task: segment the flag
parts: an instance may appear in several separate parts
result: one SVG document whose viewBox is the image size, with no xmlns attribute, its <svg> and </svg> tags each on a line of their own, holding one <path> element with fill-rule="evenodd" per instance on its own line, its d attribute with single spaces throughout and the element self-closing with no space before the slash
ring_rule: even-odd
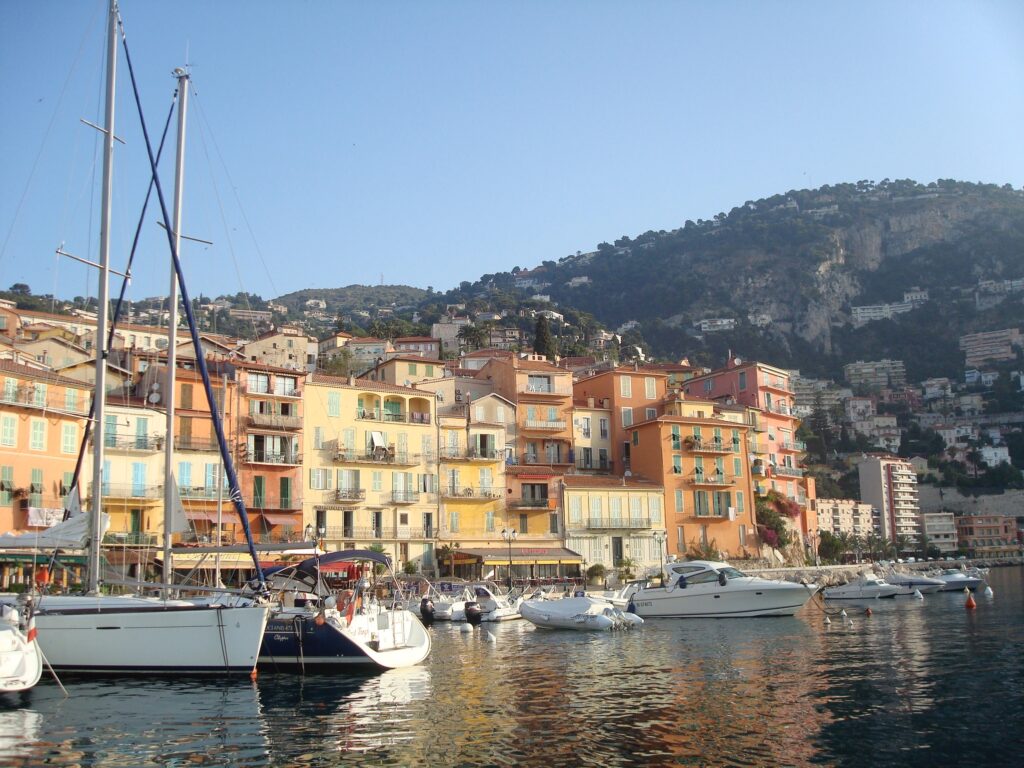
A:
<svg viewBox="0 0 1024 768">
<path fill-rule="evenodd" d="M 35 642 L 37 635 L 37 629 L 36 629 L 34 613 L 31 613 L 29 618 L 27 630 L 27 642 Z"/>
</svg>

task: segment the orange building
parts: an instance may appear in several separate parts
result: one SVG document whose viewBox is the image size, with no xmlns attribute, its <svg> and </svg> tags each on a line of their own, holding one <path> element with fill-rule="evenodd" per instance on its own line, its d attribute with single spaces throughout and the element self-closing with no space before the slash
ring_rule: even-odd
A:
<svg viewBox="0 0 1024 768">
<path fill-rule="evenodd" d="M 0 360 L 0 376 L 4 383 L 0 397 L 0 531 L 23 531 L 51 526 L 62 519 L 66 494 L 70 487 L 90 402 L 90 388 L 84 383 L 10 360 Z M 88 477 L 91 463 L 83 468 L 83 481 Z"/>
<path fill-rule="evenodd" d="M 629 433 L 632 472 L 663 479 L 669 552 L 681 556 L 697 552 L 723 558 L 748 556 L 757 553 L 754 485 L 746 449 L 749 429 L 743 422 L 729 420 L 715 412 L 711 402 L 679 398 L 666 403 L 664 415 L 633 425 Z"/>
</svg>

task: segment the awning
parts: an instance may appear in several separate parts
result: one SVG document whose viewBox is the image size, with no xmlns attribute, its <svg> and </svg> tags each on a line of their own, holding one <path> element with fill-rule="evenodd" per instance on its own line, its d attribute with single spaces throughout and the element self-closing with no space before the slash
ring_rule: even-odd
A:
<svg viewBox="0 0 1024 768">
<path fill-rule="evenodd" d="M 371 443 L 372 447 L 380 447 L 385 448 L 387 447 L 383 432 L 375 431 L 370 432 L 371 438 Z"/>
<path fill-rule="evenodd" d="M 225 509 L 219 514 L 223 525 L 228 525 L 241 526 L 241 520 L 236 511 Z M 218 515 L 217 511 L 207 512 L 207 518 L 212 524 L 216 525 L 218 519 Z M 257 513 L 246 513 L 251 522 L 257 517 Z"/>
<path fill-rule="evenodd" d="M 208 520 L 208 512 L 205 510 L 194 510 L 186 509 L 185 514 L 186 518 L 190 520 Z"/>
<path fill-rule="evenodd" d="M 5 553 L 0 554 L 0 563 L 5 564 L 30 564 L 34 563 L 38 566 L 48 565 L 50 557 L 49 553 L 40 554 L 38 553 Z M 58 562 L 68 565 L 74 564 L 79 565 L 85 565 L 87 562 L 87 555 L 72 555 L 58 554 L 57 557 Z"/>
<path fill-rule="evenodd" d="M 541 547 L 511 547 L 511 559 L 514 564 L 555 565 L 560 564 L 581 564 L 583 560 L 581 555 L 565 548 Z M 492 549 L 480 549 L 468 548 L 459 550 L 459 553 L 475 557 L 484 565 L 508 565 L 510 557 L 509 548 L 499 548 Z"/>
<path fill-rule="evenodd" d="M 197 567 L 205 569 L 212 569 L 216 567 L 217 555 L 213 554 L 185 553 L 180 554 L 175 552 L 172 556 L 172 564 L 175 569 L 188 569 Z M 221 568 L 229 569 L 234 568 L 254 568 L 253 561 L 249 553 L 221 553 L 220 558 Z"/>
<path fill-rule="evenodd" d="M 302 525 L 302 520 L 299 515 L 266 513 L 261 513 L 264 521 L 271 525 L 282 525 L 295 527 Z"/>
</svg>

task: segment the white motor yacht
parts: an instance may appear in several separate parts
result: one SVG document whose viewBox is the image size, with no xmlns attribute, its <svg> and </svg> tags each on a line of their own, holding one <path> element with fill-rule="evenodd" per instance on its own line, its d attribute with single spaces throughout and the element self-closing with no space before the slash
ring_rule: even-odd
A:
<svg viewBox="0 0 1024 768">
<path fill-rule="evenodd" d="M 945 582 L 917 573 L 901 573 L 893 570 L 885 577 L 885 581 L 891 585 L 899 587 L 901 591 L 897 593 L 898 596 L 911 595 L 916 591 L 923 595 L 938 592 L 943 588 Z"/>
<path fill-rule="evenodd" d="M 863 575 L 857 580 L 844 585 L 824 589 L 823 594 L 826 600 L 839 600 L 846 599 L 857 600 L 891 598 L 896 596 L 901 590 L 900 586 L 895 586 L 876 576 L 870 575 Z"/>
<path fill-rule="evenodd" d="M 959 569 L 946 569 L 935 577 L 937 580 L 942 581 L 944 585 L 939 591 L 962 591 L 965 587 L 973 591 L 977 589 L 985 583 L 983 577 L 970 575 L 966 572 Z"/>
<path fill-rule="evenodd" d="M 478 583 L 470 586 L 469 590 L 473 594 L 468 603 L 475 601 L 481 613 L 481 621 L 488 622 L 497 622 L 521 618 L 519 608 L 523 597 L 511 594 L 502 594 L 489 584 Z M 465 610 L 462 611 L 462 619 L 466 618 Z M 453 611 L 453 620 L 457 620 L 455 611 Z"/>
<path fill-rule="evenodd" d="M 669 565 L 665 586 L 653 587 L 645 586 L 628 590 L 623 596 L 627 601 L 627 610 L 643 618 L 660 617 L 672 618 L 701 617 L 720 618 L 794 615 L 817 591 L 816 585 L 765 579 L 746 575 L 724 562 L 708 561 L 687 561 Z"/>
</svg>

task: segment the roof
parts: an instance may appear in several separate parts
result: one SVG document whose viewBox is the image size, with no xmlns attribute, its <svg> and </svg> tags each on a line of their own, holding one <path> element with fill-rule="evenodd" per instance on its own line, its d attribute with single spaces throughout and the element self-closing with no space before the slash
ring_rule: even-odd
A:
<svg viewBox="0 0 1024 768">
<path fill-rule="evenodd" d="M 572 357 L 564 357 L 559 360 L 557 365 L 564 368 L 581 367 L 585 367 L 597 364 L 596 356 L 574 356 Z"/>
<path fill-rule="evenodd" d="M 569 374 L 570 372 L 551 363 L 546 361 L 523 359 L 517 359 L 515 363 L 515 368 L 522 370 L 528 370 L 545 371 L 562 374 Z"/>
<path fill-rule="evenodd" d="M 0 359 L 0 372 L 7 372 L 35 379 L 41 379 L 47 383 L 51 383 L 91 390 L 93 385 L 78 380 L 59 375 L 49 370 L 36 369 L 8 359 Z"/>
<path fill-rule="evenodd" d="M 440 344 L 440 339 L 428 336 L 410 336 L 408 337 L 399 337 L 394 339 L 394 343 L 413 342 L 434 342 Z"/>
<path fill-rule="evenodd" d="M 490 348 L 483 348 L 463 355 L 463 357 L 482 358 L 510 358 L 514 357 L 514 353 L 509 350 L 501 349 L 492 347 Z"/>
<path fill-rule="evenodd" d="M 403 394 L 415 394 L 429 398 L 434 397 L 434 393 L 429 391 L 414 388 L 388 384 L 364 379 L 355 379 L 353 383 L 346 377 L 334 376 L 318 372 L 310 373 L 307 383 L 338 387 L 349 389 L 355 389 Z"/>
<path fill-rule="evenodd" d="M 626 477 L 602 475 L 571 474 L 564 476 L 563 480 L 566 486 L 572 488 L 589 488 L 622 487 L 643 490 L 663 490 L 664 486 L 641 476 Z"/>
<path fill-rule="evenodd" d="M 386 339 L 381 339 L 374 337 L 352 337 L 348 345 L 358 344 L 381 343 L 386 343 Z"/>
<path fill-rule="evenodd" d="M 445 361 L 414 355 L 395 355 L 374 366 L 375 368 L 384 366 L 393 361 L 401 361 L 434 365 L 443 366 Z"/>
</svg>

